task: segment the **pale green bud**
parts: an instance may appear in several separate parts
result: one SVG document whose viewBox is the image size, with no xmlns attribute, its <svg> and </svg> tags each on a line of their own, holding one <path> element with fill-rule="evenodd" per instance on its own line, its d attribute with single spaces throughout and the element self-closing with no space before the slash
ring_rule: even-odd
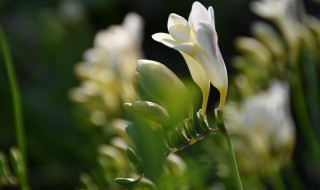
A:
<svg viewBox="0 0 320 190">
<path fill-rule="evenodd" d="M 156 101 L 162 106 L 169 112 L 172 123 L 170 123 L 171 127 L 175 125 L 184 118 L 185 118 L 191 105 L 191 96 L 193 96 L 193 91 L 187 90 L 181 80 L 169 69 L 164 65 L 158 62 L 153 61 L 149 60 L 139 60 L 137 68 L 138 74 L 136 75 L 138 80 L 139 84 L 142 88 L 150 97 Z"/>
<path fill-rule="evenodd" d="M 169 113 L 164 108 L 157 104 L 152 102 L 144 101 L 135 101 L 137 102 L 129 103 L 125 103 L 124 106 L 127 112 L 131 113 L 131 114 L 145 118 L 153 121 L 162 125 L 167 125 L 169 121 Z"/>
</svg>

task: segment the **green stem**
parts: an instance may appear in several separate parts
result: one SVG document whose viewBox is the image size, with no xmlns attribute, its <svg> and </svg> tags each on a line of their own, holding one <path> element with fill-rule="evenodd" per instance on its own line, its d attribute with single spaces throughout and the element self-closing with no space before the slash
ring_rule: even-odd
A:
<svg viewBox="0 0 320 190">
<path fill-rule="evenodd" d="M 274 190 L 284 190 L 286 189 L 285 187 L 285 183 L 284 185 L 280 170 L 273 170 L 269 175 L 269 177 L 271 181 L 272 186 Z"/>
<path fill-rule="evenodd" d="M 306 143 L 307 148 L 311 152 L 312 156 L 317 157 L 320 155 L 319 143 L 316 136 L 310 119 L 308 113 L 308 109 L 304 93 L 302 73 L 302 68 L 299 61 L 300 61 L 301 52 L 299 52 L 300 50 L 296 48 L 292 48 L 289 52 L 288 60 L 288 64 L 289 68 L 292 72 L 291 77 L 289 78 L 291 90 L 291 94 L 293 105 L 293 109 L 296 115 L 297 123 L 301 131 L 301 133 Z"/>
<path fill-rule="evenodd" d="M 298 75 L 299 74 L 295 74 L 292 78 L 291 81 L 292 93 L 293 103 L 294 109 L 297 115 L 297 119 L 298 125 L 309 149 L 313 155 L 314 156 L 320 155 L 319 154 L 319 146 L 314 132 L 312 128 L 312 125 L 309 119 L 307 106 L 304 97 L 301 79 Z"/>
<path fill-rule="evenodd" d="M 243 190 L 243 188 L 236 160 L 232 143 L 231 138 L 225 126 L 223 117 L 223 113 L 221 109 L 216 109 L 215 111 L 215 115 L 217 122 L 218 127 L 223 136 L 225 137 L 227 142 L 228 148 L 228 152 L 229 158 L 231 162 L 231 166 L 232 174 L 237 186 L 237 189 L 242 190 Z"/>
<path fill-rule="evenodd" d="M 20 151 L 22 155 L 22 157 L 24 164 L 22 165 L 26 166 L 26 147 L 24 132 L 23 121 L 23 116 L 21 100 L 20 93 L 17 82 L 14 67 L 12 61 L 11 55 L 9 50 L 7 41 L 4 33 L 1 27 L 0 28 L 0 38 L 2 51 L 4 56 L 4 60 L 6 67 L 8 75 L 8 79 L 10 84 L 12 96 L 15 123 L 17 142 Z M 25 168 L 20 180 L 21 189 L 24 190 L 28 190 L 29 188 L 27 182 L 27 174 L 26 167 Z"/>
</svg>

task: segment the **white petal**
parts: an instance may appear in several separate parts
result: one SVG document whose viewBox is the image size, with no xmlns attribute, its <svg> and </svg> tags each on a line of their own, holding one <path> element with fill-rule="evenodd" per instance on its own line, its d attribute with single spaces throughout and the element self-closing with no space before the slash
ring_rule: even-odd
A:
<svg viewBox="0 0 320 190">
<path fill-rule="evenodd" d="M 188 25 L 188 23 L 185 18 L 184 18 L 179 15 L 173 13 L 169 15 L 167 26 L 168 30 L 170 30 L 170 27 L 177 25 L 181 25 L 183 26 Z"/>
<path fill-rule="evenodd" d="M 220 92 L 226 90 L 228 82 L 226 68 L 222 57 L 218 46 L 215 40 L 216 34 L 211 25 L 208 23 L 202 22 L 204 23 L 199 23 L 199 27 L 197 32 L 197 36 L 200 47 L 204 52 L 204 55 L 199 54 L 198 56 L 201 61 L 199 61 L 202 65 L 207 73 L 208 77 L 209 77 L 211 82 Z"/>
<path fill-rule="evenodd" d="M 157 34 L 153 34 L 152 37 L 154 40 L 160 42 L 165 39 L 174 40 L 170 34 L 164 33 L 155 33 Z"/>
<path fill-rule="evenodd" d="M 166 39 L 162 39 L 164 40 L 160 41 L 161 43 L 171 48 L 174 48 L 180 44 L 177 42 L 173 39 L 174 40 Z"/>
<path fill-rule="evenodd" d="M 201 48 L 202 49 L 205 51 L 210 51 L 215 54 L 217 47 L 217 36 L 216 32 L 211 24 L 207 22 L 200 22 L 197 26 L 196 30 L 197 36 L 197 38 Z"/>
<path fill-rule="evenodd" d="M 179 51 L 181 51 L 185 52 L 189 54 L 191 53 L 192 54 L 198 53 L 199 49 L 195 43 L 191 42 L 184 43 L 180 43 L 174 40 L 165 39 L 160 42 L 167 46 L 171 48 L 173 48 Z"/>
<path fill-rule="evenodd" d="M 194 27 L 195 26 L 201 21 L 206 21 L 210 22 L 211 20 L 211 19 L 208 13 L 206 8 L 200 3 L 198 2 L 194 2 L 192 6 L 192 9 L 190 13 L 189 18 L 188 20 L 190 25 Z"/>
</svg>

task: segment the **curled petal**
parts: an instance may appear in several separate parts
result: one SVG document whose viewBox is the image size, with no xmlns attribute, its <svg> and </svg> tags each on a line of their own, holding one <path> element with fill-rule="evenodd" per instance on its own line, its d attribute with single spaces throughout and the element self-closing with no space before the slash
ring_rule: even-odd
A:
<svg viewBox="0 0 320 190">
<path fill-rule="evenodd" d="M 180 25 L 184 26 L 188 25 L 188 23 L 186 19 L 176 14 L 173 13 L 169 15 L 167 26 L 167 27 L 170 32 L 170 28 L 173 26 Z"/>
<path fill-rule="evenodd" d="M 187 20 L 182 17 L 176 14 L 170 14 L 167 25 L 169 33 L 173 36 L 172 37 L 178 41 L 183 41 L 181 42 L 189 41 L 191 37 L 191 32 L 190 25 L 189 27 Z"/>
</svg>

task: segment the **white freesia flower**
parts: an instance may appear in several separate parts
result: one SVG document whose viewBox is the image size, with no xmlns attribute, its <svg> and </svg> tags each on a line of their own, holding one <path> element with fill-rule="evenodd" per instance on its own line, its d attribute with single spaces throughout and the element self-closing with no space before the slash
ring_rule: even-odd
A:
<svg viewBox="0 0 320 190">
<path fill-rule="evenodd" d="M 143 21 L 141 17 L 134 13 L 129 13 L 125 18 L 122 25 L 114 25 L 109 27 L 105 30 L 98 32 L 94 40 L 94 47 L 84 52 L 84 61 L 76 65 L 75 70 L 81 81 L 81 85 L 71 91 L 71 98 L 76 101 L 87 104 L 86 105 L 93 113 L 100 113 L 104 112 L 106 116 L 110 118 L 118 114 L 124 102 L 130 102 L 137 99 L 137 93 L 135 89 L 136 82 L 134 76 L 136 72 L 137 60 L 143 57 L 141 49 Z M 98 114 L 100 121 L 104 121 L 101 116 L 104 114 Z M 91 118 L 98 118 L 96 114 Z M 92 120 L 95 124 L 97 119 Z"/>
<path fill-rule="evenodd" d="M 277 81 L 273 81 L 269 90 L 248 99 L 239 107 L 233 104 L 227 104 L 225 110 L 226 127 L 233 137 L 235 151 L 238 156 L 238 162 L 240 167 L 245 171 L 249 173 L 264 173 L 271 168 L 278 167 L 278 168 L 287 161 L 292 153 L 295 142 L 295 128 L 289 109 L 289 87 L 287 84 Z"/>
<path fill-rule="evenodd" d="M 227 93 L 228 81 L 226 67 L 217 43 L 218 41 L 217 35 L 215 27 L 214 11 L 212 7 L 209 7 L 208 10 L 201 4 L 198 2 L 194 2 L 192 8 L 188 21 L 182 17 L 176 14 L 170 14 L 168 21 L 168 28 L 169 34 L 165 33 L 159 33 L 152 35 L 153 39 L 162 43 L 167 46 L 178 50 L 183 56 L 187 64 L 193 79 L 197 85 L 201 88 L 203 95 L 203 102 L 202 111 L 205 113 L 206 106 L 210 87 L 210 83 L 220 91 L 220 103 L 219 107 L 223 109 Z"/>
</svg>

